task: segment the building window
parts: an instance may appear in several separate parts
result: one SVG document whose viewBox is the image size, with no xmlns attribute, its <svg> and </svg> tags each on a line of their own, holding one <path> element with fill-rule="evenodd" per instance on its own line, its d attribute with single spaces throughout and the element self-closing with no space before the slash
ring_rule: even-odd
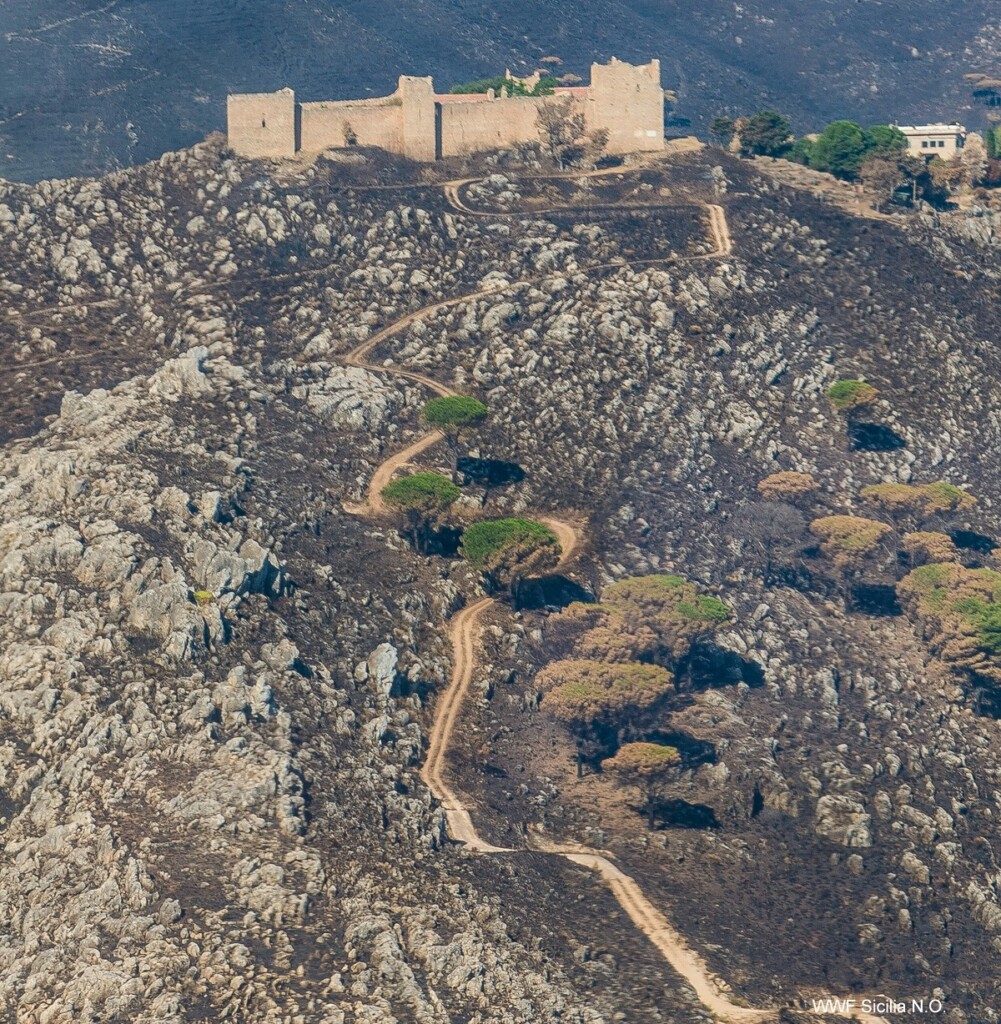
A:
<svg viewBox="0 0 1001 1024">
<path fill-rule="evenodd" d="M 926 149 L 926 147 L 927 149 L 929 144 L 927 140 L 922 140 L 921 143 L 921 148 Z"/>
<path fill-rule="evenodd" d="M 938 144 L 938 148 L 945 148 L 945 140 L 939 140 Z"/>
</svg>

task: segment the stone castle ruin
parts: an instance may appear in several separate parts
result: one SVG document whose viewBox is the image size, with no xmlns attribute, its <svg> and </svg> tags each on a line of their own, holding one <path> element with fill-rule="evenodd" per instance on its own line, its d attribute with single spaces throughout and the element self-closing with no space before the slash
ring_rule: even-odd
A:
<svg viewBox="0 0 1001 1024">
<path fill-rule="evenodd" d="M 608 133 L 607 153 L 616 154 L 663 149 L 664 97 L 659 59 L 638 67 L 613 58 L 608 65 L 592 64 L 590 86 L 554 88 L 552 96 L 509 96 L 504 88 L 500 94 L 435 94 L 432 78 L 400 76 L 398 88 L 391 96 L 372 99 L 300 103 L 289 87 L 273 93 L 231 94 L 228 98 L 228 139 L 232 150 L 245 157 L 285 158 L 355 145 L 376 147 L 422 162 L 501 149 L 539 139 L 537 116 L 542 105 L 569 95 L 580 106 L 589 132 L 604 128 Z"/>
</svg>

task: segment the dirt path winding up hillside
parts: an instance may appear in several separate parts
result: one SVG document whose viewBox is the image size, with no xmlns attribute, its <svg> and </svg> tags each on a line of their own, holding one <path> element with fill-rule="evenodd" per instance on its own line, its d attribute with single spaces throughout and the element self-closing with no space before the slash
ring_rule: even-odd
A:
<svg viewBox="0 0 1001 1024">
<path fill-rule="evenodd" d="M 719 1020 L 733 1024 L 754 1024 L 777 1019 L 781 1008 L 754 1009 L 732 1002 L 726 985 L 712 973 L 704 961 L 644 894 L 638 884 L 602 853 L 583 847 L 551 842 L 536 834 L 531 837 L 528 849 L 553 854 L 597 873 L 639 930 L 643 932 L 675 971 L 685 979 L 705 1007 Z M 460 610 L 451 620 L 449 633 L 453 654 L 453 668 L 448 687 L 438 698 L 421 777 L 443 809 L 451 838 L 484 855 L 511 855 L 520 851 L 493 845 L 479 835 L 472 820 L 471 809 L 447 779 L 447 753 L 476 670 L 478 637 L 482 615 L 499 604 L 493 597 L 483 597 Z M 405 330 L 408 326 L 445 308 L 517 288 L 530 282 L 518 281 L 430 305 L 405 316 L 380 331 L 345 356 L 344 363 L 381 374 L 391 374 L 420 383 L 442 397 L 455 394 L 454 390 L 428 376 L 393 366 L 367 362 L 367 356 L 383 342 Z M 380 463 L 368 487 L 366 504 L 351 511 L 373 515 L 386 512 L 380 492 L 399 469 L 444 438 L 440 431 L 432 431 Z M 581 529 L 569 522 L 550 515 L 538 518 L 556 534 L 561 546 L 560 569 L 565 569 L 576 557 L 584 541 Z M 721 206 L 708 205 L 709 225 L 714 241 L 714 256 L 731 255 L 733 247 L 724 212 Z M 884 1019 L 855 1010 L 832 1014 L 858 1020 L 865 1024 L 888 1024 Z M 446 194 L 457 211 L 470 214 L 461 204 L 456 190 L 446 187 Z"/>
</svg>

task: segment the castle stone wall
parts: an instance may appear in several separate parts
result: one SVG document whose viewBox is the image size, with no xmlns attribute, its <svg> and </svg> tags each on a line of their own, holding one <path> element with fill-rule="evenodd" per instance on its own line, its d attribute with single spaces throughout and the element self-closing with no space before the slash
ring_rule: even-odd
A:
<svg viewBox="0 0 1001 1024">
<path fill-rule="evenodd" d="M 441 157 L 448 157 L 507 148 L 538 137 L 536 118 L 544 99 L 531 97 L 514 97 L 477 100 L 449 101 L 443 98 L 440 108 L 441 124 Z"/>
<path fill-rule="evenodd" d="M 378 147 L 423 162 L 509 147 L 538 139 L 537 114 L 546 97 L 478 97 L 435 96 L 432 78 L 402 76 L 395 94 L 377 99 L 296 104 L 291 89 L 271 94 L 236 95 L 228 97 L 229 141 L 235 151 L 247 157 L 291 157 L 300 151 L 311 153 L 353 145 Z M 591 87 L 556 91 L 558 95 L 571 95 L 584 112 L 588 129 L 605 128 L 609 131 L 608 152 L 616 154 L 663 149 L 663 91 L 660 85 L 660 63 L 656 60 L 640 67 L 613 60 L 607 65 L 592 65 Z"/>
<path fill-rule="evenodd" d="M 331 148 L 341 148 L 349 145 L 374 146 L 393 152 L 402 152 L 402 113 L 400 104 L 387 101 L 382 103 L 328 103 L 322 102 L 301 104 L 301 150 L 309 154 Z"/>
<path fill-rule="evenodd" d="M 298 149 L 295 94 L 290 88 L 273 93 L 229 95 L 227 103 L 229 144 L 241 155 L 249 157 L 293 157 Z"/>
</svg>

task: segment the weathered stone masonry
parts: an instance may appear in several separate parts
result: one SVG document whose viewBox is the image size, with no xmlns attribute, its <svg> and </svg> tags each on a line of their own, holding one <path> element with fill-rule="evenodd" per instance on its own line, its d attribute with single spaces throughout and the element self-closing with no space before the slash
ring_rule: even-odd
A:
<svg viewBox="0 0 1001 1024">
<path fill-rule="evenodd" d="M 291 88 L 272 93 L 238 94 L 228 96 L 228 134 L 230 146 L 242 156 L 281 158 L 354 145 L 375 146 L 423 162 L 503 148 L 538 138 L 536 116 L 547 97 L 512 97 L 489 94 L 435 94 L 432 78 L 402 76 L 395 94 L 377 99 L 298 103 Z M 570 95 L 581 105 L 589 130 L 604 128 L 609 132 L 608 152 L 615 154 L 660 150 L 663 146 L 663 93 L 659 60 L 636 67 L 613 58 L 609 65 L 592 64 L 590 86 L 554 89 L 556 97 Z"/>
</svg>

